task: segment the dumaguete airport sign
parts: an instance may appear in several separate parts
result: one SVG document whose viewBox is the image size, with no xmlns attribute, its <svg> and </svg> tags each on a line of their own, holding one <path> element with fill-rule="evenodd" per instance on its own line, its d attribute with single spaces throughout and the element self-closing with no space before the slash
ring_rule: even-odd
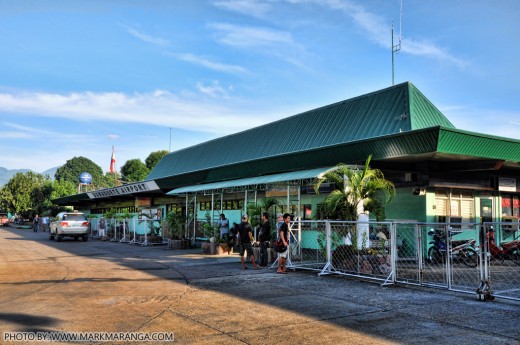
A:
<svg viewBox="0 0 520 345">
<path fill-rule="evenodd" d="M 116 187 L 98 190 L 86 193 L 90 199 L 102 198 L 118 196 L 126 195 L 145 192 L 155 191 L 159 190 L 159 188 L 155 181 L 148 181 L 142 182 L 134 183 Z"/>
</svg>

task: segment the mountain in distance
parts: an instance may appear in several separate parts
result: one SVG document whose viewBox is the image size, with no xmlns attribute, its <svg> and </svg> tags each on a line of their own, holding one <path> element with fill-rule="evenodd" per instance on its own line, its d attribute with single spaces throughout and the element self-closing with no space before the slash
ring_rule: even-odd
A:
<svg viewBox="0 0 520 345">
<path fill-rule="evenodd" d="M 41 173 L 41 175 L 46 176 L 44 175 L 49 175 L 50 179 L 53 180 L 54 180 L 56 171 L 57 171 L 59 167 L 53 167 L 55 168 L 51 168 Z"/>
<path fill-rule="evenodd" d="M 11 178 L 16 174 L 19 173 L 25 173 L 31 171 L 30 169 L 8 169 L 1 167 L 0 168 L 0 187 L 8 183 Z M 54 181 L 54 176 L 56 172 L 59 167 L 56 167 L 49 169 L 39 174 L 45 175 L 49 175 L 50 179 Z"/>
</svg>

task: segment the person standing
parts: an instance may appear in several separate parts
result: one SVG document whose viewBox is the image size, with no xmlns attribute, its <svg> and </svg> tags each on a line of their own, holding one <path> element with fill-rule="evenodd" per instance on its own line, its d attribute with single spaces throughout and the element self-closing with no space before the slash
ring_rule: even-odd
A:
<svg viewBox="0 0 520 345">
<path fill-rule="evenodd" d="M 233 225 L 233 226 L 230 230 L 230 242 L 232 246 L 232 247 L 235 251 L 237 249 L 238 241 L 238 236 L 239 238 L 238 231 L 238 224 L 234 222 Z"/>
<path fill-rule="evenodd" d="M 253 263 L 254 269 L 258 269 L 255 260 L 252 245 L 253 239 L 253 235 L 251 226 L 248 221 L 248 215 L 244 214 L 242 217 L 242 221 L 239 225 L 238 228 L 240 243 L 240 251 L 239 253 L 243 270 L 248 269 L 245 263 L 244 252 L 250 258 L 252 263 Z"/>
<path fill-rule="evenodd" d="M 226 218 L 224 214 L 223 213 L 220 215 L 220 219 L 218 222 L 219 227 L 220 231 L 220 239 L 222 239 L 227 235 L 229 235 L 229 220 L 227 219 Z"/>
<path fill-rule="evenodd" d="M 106 232 L 106 223 L 104 217 L 101 217 L 101 218 L 98 225 L 98 235 L 101 240 L 105 240 Z"/>
<path fill-rule="evenodd" d="M 279 230 L 278 235 L 279 238 L 287 249 L 283 252 L 278 254 L 278 266 L 277 273 L 282 274 L 286 274 L 287 272 L 286 266 L 289 249 L 289 224 L 291 220 L 291 217 L 289 213 L 285 213 L 283 216 L 283 222 Z"/>
<path fill-rule="evenodd" d="M 40 221 L 38 214 L 36 214 L 33 220 L 33 231 L 36 232 L 39 230 L 39 219 Z"/>
<path fill-rule="evenodd" d="M 268 266 L 268 255 L 267 251 L 271 237 L 271 226 L 269 220 L 269 215 L 267 212 L 263 212 L 261 219 L 262 222 L 259 230 L 258 239 L 260 247 L 260 262 L 259 267 L 262 268 Z"/>
<path fill-rule="evenodd" d="M 42 219 L 42 231 L 45 232 L 49 230 L 49 218 L 48 216 L 44 216 Z"/>
</svg>

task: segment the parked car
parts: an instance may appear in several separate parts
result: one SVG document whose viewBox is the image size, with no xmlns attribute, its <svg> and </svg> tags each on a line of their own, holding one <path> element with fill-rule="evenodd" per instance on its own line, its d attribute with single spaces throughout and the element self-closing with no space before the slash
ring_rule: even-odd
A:
<svg viewBox="0 0 520 345">
<path fill-rule="evenodd" d="M 8 226 L 9 221 L 8 214 L 6 213 L 0 213 L 0 225 L 3 226 Z"/>
<path fill-rule="evenodd" d="M 74 238 L 75 241 L 79 238 L 86 242 L 88 239 L 89 223 L 84 213 L 76 212 L 60 212 L 50 224 L 49 233 L 49 239 L 51 240 L 55 239 L 59 242 L 66 236 Z"/>
</svg>

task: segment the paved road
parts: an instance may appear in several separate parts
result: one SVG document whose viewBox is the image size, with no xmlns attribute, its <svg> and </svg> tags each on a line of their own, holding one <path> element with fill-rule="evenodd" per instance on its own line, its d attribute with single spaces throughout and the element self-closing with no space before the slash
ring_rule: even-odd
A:
<svg viewBox="0 0 520 345">
<path fill-rule="evenodd" d="M 475 296 L 430 289 L 403 287 L 385 287 L 342 277 L 317 277 L 315 273 L 301 271 L 279 276 L 274 270 L 241 270 L 238 256 L 204 256 L 195 251 L 169 251 L 164 247 L 141 247 L 101 241 L 49 241 L 46 233 L 10 228 L 0 228 L 0 333 L 11 331 L 38 332 L 56 331 L 73 332 L 173 332 L 178 344 L 441 344 L 520 344 L 520 303 L 512 301 L 478 302 Z"/>
</svg>

